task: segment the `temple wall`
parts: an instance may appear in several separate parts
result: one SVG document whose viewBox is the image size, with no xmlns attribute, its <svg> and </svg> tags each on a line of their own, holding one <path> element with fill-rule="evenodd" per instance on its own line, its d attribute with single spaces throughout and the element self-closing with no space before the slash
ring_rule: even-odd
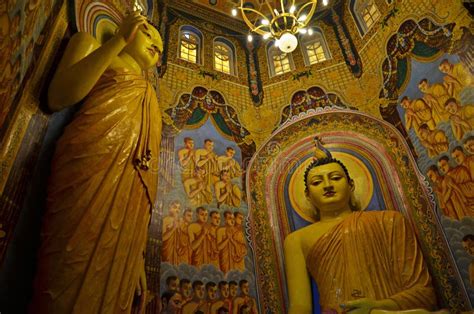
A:
<svg viewBox="0 0 474 314">
<path fill-rule="evenodd" d="M 318 97 L 331 99 L 332 103 L 384 119 L 395 125 L 409 143 L 422 174 L 426 176 L 429 165 L 436 163 L 442 154 L 430 157 L 414 132 L 405 128 L 404 112 L 400 105 L 401 96 L 421 97 L 410 77 L 428 76 L 436 70 L 442 58 L 449 58 L 454 62 L 463 62 L 462 49 L 463 27 L 472 27 L 468 12 L 459 1 L 394 1 L 376 0 L 381 16 L 379 22 L 364 36 L 360 35 L 347 4 L 340 10 L 351 41 L 359 56 L 362 70 L 358 77 L 350 68 L 335 37 L 335 29 L 326 22 L 318 25 L 324 33 L 332 59 L 306 67 L 299 46 L 292 55 L 295 71 L 274 77 L 269 76 L 265 43 L 256 44 L 255 56 L 260 102 L 256 102 L 252 97 L 248 73 L 249 62 L 247 57 L 249 52 L 244 35 L 233 36 L 223 35 L 223 26 L 197 19 L 189 20 L 189 14 L 171 14 L 165 22 L 160 6 L 150 9 L 149 16 L 160 23 L 160 30 L 167 32 L 166 59 L 159 78 L 155 76 L 163 120 L 169 131 L 164 136 L 160 175 L 161 185 L 150 228 L 147 268 L 152 293 L 157 295 L 164 290 L 163 271 L 173 275 L 204 278 L 202 265 L 189 265 L 179 268 L 171 263 L 161 262 L 162 223 L 171 202 L 177 199 L 181 202 L 181 215 L 184 208 L 205 205 L 209 212 L 216 209 L 215 191 L 210 202 L 199 204 L 191 202 L 184 189 L 177 152 L 183 147 L 184 136 L 195 139 L 195 148 L 203 148 L 205 138 L 214 140 L 216 155 L 223 156 L 227 147 L 233 147 L 240 167 L 244 170 L 249 159 L 279 125 L 292 116 L 307 109 L 301 99 L 309 96 L 308 109 L 323 106 Z M 21 269 L 22 265 L 14 266 L 19 250 L 34 256 L 47 172 L 42 167 L 48 164 L 56 140 L 71 111 L 53 115 L 46 110 L 46 86 L 66 40 L 77 26 L 93 22 L 73 15 L 84 0 L 72 4 L 61 1 L 36 1 L 29 3 L 19 0 L 0 4 L 2 89 L 0 120 L 0 192 L 0 257 L 5 269 Z M 384 66 L 393 55 L 394 50 L 389 41 L 406 21 L 420 22 L 425 17 L 437 27 L 453 23 L 449 36 L 431 41 L 426 37 L 426 44 L 438 50 L 427 58 L 413 57 L 413 51 L 406 51 L 408 68 L 418 70 L 406 71 L 405 80 L 397 85 L 397 76 L 389 76 Z M 203 33 L 203 65 L 191 64 L 178 58 L 178 33 L 182 25 L 192 25 Z M 236 48 L 237 76 L 231 76 L 215 71 L 212 65 L 212 39 L 219 35 L 231 41 Z M 251 283 L 251 291 L 255 297 L 254 255 L 251 244 L 246 237 L 245 269 L 237 269 L 228 277 L 220 268 L 206 268 L 205 278 L 214 281 L 248 279 Z M 466 275 L 468 263 L 472 259 L 462 248 L 460 239 L 464 236 L 448 231 L 472 224 L 472 216 L 467 223 L 445 217 L 440 209 L 438 215 L 450 237 L 452 250 L 462 275 Z M 226 205 L 218 209 L 223 227 L 225 210 L 240 211 L 247 215 L 244 171 L 240 178 L 233 178 L 233 182 L 242 192 L 239 206 Z M 9 293 L 20 291 L 29 285 L 34 267 L 30 264 L 24 274 Z M 443 154 L 449 156 L 452 168 L 456 165 L 450 156 L 453 147 L 463 143 L 464 137 L 458 139 L 448 135 L 450 149 Z M 474 300 L 474 289 L 465 281 L 465 297 Z M 29 297 L 20 293 L 13 302 L 22 302 Z M 109 5 L 116 6 L 119 11 L 125 9 L 116 1 L 107 1 Z M 443 128 L 449 134 L 450 122 L 444 121 Z M 294 76 L 305 71 L 311 72 L 298 78 Z M 438 73 L 436 84 L 442 82 L 442 75 Z M 244 234 L 249 228 L 244 219 L 243 228 Z M 470 49 L 472 55 L 472 42 L 465 42 Z M 472 72 L 472 64 L 465 64 Z"/>
</svg>

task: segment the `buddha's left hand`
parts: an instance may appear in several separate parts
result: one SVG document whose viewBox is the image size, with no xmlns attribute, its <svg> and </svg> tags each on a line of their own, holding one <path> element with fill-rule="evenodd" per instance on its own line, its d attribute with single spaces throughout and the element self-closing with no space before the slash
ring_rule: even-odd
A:
<svg viewBox="0 0 474 314">
<path fill-rule="evenodd" d="M 345 308 L 345 312 L 352 314 L 361 314 L 370 313 L 371 310 L 376 308 L 380 309 L 384 309 L 393 310 L 397 309 L 397 305 L 394 301 L 389 299 L 383 300 L 376 300 L 369 298 L 362 298 L 357 300 L 349 301 L 345 302 L 341 308 Z"/>
</svg>

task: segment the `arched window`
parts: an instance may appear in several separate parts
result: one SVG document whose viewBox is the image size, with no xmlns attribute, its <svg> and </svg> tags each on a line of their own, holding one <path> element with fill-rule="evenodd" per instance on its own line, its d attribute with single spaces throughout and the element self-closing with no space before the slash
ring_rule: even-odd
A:
<svg viewBox="0 0 474 314">
<path fill-rule="evenodd" d="M 306 37 L 301 43 L 301 47 L 303 54 L 306 67 L 307 66 L 324 61 L 331 59 L 331 56 L 325 40 L 324 36 L 320 30 L 316 30 L 311 37 Z"/>
<path fill-rule="evenodd" d="M 365 1 L 359 0 L 350 0 L 350 9 L 356 21 L 356 24 L 362 36 L 369 31 L 371 27 L 375 25 L 376 21 L 380 18 L 381 14 L 376 5 L 374 0 Z"/>
<path fill-rule="evenodd" d="M 267 47 L 267 51 L 268 63 L 270 72 L 270 76 L 275 76 L 283 74 L 289 72 L 294 68 L 292 58 L 290 53 L 286 53 L 282 52 L 279 48 L 275 47 L 273 43 L 269 43 Z"/>
<path fill-rule="evenodd" d="M 180 59 L 182 59 L 192 63 L 201 64 L 202 39 L 202 35 L 199 30 L 191 26 L 186 25 L 180 28 L 179 47 L 178 55 Z"/>
<path fill-rule="evenodd" d="M 236 58 L 235 49 L 232 43 L 224 38 L 216 38 L 214 41 L 214 69 L 221 72 L 232 75 L 236 75 Z"/>
</svg>

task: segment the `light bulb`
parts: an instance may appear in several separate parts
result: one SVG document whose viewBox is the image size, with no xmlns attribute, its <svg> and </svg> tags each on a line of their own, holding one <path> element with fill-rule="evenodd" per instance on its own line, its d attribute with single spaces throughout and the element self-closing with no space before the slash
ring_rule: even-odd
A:
<svg viewBox="0 0 474 314">
<path fill-rule="evenodd" d="M 253 36 L 249 34 L 247 37 L 248 42 L 252 42 L 253 40 Z"/>
<path fill-rule="evenodd" d="M 295 12 L 296 8 L 293 4 L 290 8 L 289 13 L 292 14 Z"/>
<path fill-rule="evenodd" d="M 269 25 L 269 21 L 266 19 L 262 19 L 261 22 L 262 25 Z"/>
<path fill-rule="evenodd" d="M 298 42 L 296 36 L 291 33 L 287 32 L 286 32 L 280 37 L 279 41 L 279 45 L 278 48 L 283 52 L 288 53 L 293 51 L 296 49 Z"/>
<path fill-rule="evenodd" d="M 278 38 L 277 41 L 276 39 L 274 43 L 275 47 L 279 47 L 280 43 L 280 41 Z"/>
<path fill-rule="evenodd" d="M 279 15 L 279 13 L 277 9 L 274 9 L 274 13 L 277 15 Z"/>
<path fill-rule="evenodd" d="M 270 38 L 271 34 L 270 33 L 266 33 L 263 35 L 263 39 L 267 39 Z"/>
<path fill-rule="evenodd" d="M 305 14 L 301 15 L 298 19 L 298 21 L 302 22 L 306 20 L 307 16 Z"/>
<path fill-rule="evenodd" d="M 302 28 L 298 30 L 300 32 L 298 33 L 305 34 L 307 33 L 307 29 L 306 28 Z"/>
<path fill-rule="evenodd" d="M 323 0 L 323 5 L 326 6 L 328 5 L 328 0 Z"/>
<path fill-rule="evenodd" d="M 311 27 L 309 30 L 308 28 L 308 33 L 310 36 L 313 35 L 313 30 Z"/>
<path fill-rule="evenodd" d="M 235 8 L 233 8 L 231 12 L 232 16 L 235 16 L 233 17 L 237 16 L 237 9 Z"/>
</svg>

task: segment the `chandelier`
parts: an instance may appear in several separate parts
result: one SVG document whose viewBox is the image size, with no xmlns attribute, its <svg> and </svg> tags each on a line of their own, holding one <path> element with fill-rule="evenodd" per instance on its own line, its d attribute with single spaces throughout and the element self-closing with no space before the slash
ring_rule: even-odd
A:
<svg viewBox="0 0 474 314">
<path fill-rule="evenodd" d="M 276 45 L 281 51 L 286 53 L 291 52 L 297 48 L 298 41 L 296 36 L 298 33 L 312 35 L 313 30 L 307 26 L 315 12 L 317 4 L 317 0 L 296 1 L 294 0 L 260 0 L 256 1 L 261 5 L 258 9 L 244 2 L 244 0 L 240 0 L 240 5 L 239 9 L 243 20 L 252 32 L 262 35 L 264 39 L 273 39 Z M 238 12 L 237 7 L 232 10 L 232 16 L 237 16 Z M 249 33 L 247 41 L 252 41 L 253 37 Z M 327 5 L 328 0 L 323 0 L 323 5 Z"/>
</svg>

